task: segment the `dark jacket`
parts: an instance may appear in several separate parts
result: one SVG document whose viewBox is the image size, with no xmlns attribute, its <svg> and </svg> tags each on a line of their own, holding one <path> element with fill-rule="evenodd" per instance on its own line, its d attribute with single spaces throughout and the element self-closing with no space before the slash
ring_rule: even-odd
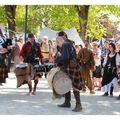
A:
<svg viewBox="0 0 120 120">
<path fill-rule="evenodd" d="M 76 58 L 76 54 L 74 50 L 74 47 L 68 42 L 64 42 L 61 48 L 59 48 L 59 52 L 63 55 L 61 56 L 56 58 L 55 62 L 56 60 L 56 62 L 66 66 L 67 64 L 68 66 L 69 60 L 70 60 L 74 58 Z"/>
</svg>

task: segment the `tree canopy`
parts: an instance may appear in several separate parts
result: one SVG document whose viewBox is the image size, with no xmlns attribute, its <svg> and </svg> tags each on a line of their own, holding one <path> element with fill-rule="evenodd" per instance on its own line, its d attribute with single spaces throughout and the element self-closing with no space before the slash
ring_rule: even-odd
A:
<svg viewBox="0 0 120 120">
<path fill-rule="evenodd" d="M 112 19 L 111 16 L 115 16 L 119 18 L 120 16 L 120 11 L 119 13 L 120 7 L 120 6 L 114 5 L 89 5 L 88 8 L 84 5 L 78 5 L 77 7 L 79 10 L 78 9 L 77 10 L 75 5 L 51 5 L 30 5 L 32 6 L 28 6 L 28 32 L 38 33 L 41 29 L 45 27 L 45 26 L 55 30 L 63 30 L 68 29 L 72 27 L 75 27 L 80 34 L 80 36 L 83 34 L 84 38 L 88 37 L 92 39 L 93 38 L 100 38 L 104 35 L 109 35 L 113 36 L 113 34 L 115 34 L 112 30 L 112 29 L 116 29 L 116 31 L 119 27 L 120 20 L 113 21 L 113 17 Z M 23 32 L 24 34 L 25 16 L 25 6 L 22 6 L 18 5 L 17 7 L 16 5 L 15 24 L 15 30 L 18 32 Z M 0 6 L 0 15 L 1 13 L 0 19 L 0 23 L 2 23 L 6 26 L 8 23 L 6 11 L 5 6 Z M 105 24 L 105 16 L 107 16 L 107 20 Z M 86 21 L 86 25 L 84 27 L 83 23 L 85 23 Z M 84 33 L 81 33 L 84 28 Z M 83 28 L 81 27 L 83 24 Z M 110 31 L 109 29 L 110 26 Z M 87 9 L 87 13 L 86 11 Z"/>
</svg>

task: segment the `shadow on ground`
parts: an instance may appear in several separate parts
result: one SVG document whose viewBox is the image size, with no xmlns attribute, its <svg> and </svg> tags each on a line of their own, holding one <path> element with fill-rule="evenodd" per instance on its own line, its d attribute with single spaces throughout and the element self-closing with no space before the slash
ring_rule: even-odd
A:
<svg viewBox="0 0 120 120">
<path fill-rule="evenodd" d="M 0 88 L 0 115 L 120 115 L 120 101 L 116 100 L 114 96 L 112 99 L 111 97 L 103 97 L 100 95 L 93 95 L 81 94 L 81 98 L 83 109 L 81 112 L 75 113 L 71 111 L 74 107 L 75 106 L 75 102 L 73 98 L 73 93 L 72 96 L 72 102 L 71 100 L 72 105 L 71 108 L 59 108 L 58 109 L 57 104 L 61 104 L 64 100 L 63 98 L 61 99 L 52 100 L 52 93 L 49 89 L 45 88 L 44 89 L 42 88 L 38 89 L 37 94 L 34 96 L 28 96 L 26 95 L 28 90 L 27 88 L 18 88 L 20 89 L 12 88 Z"/>
</svg>

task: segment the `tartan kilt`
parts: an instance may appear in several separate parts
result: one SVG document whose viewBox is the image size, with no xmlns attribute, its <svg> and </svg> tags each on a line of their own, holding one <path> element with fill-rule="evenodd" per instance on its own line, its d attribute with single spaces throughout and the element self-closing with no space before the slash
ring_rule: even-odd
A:
<svg viewBox="0 0 120 120">
<path fill-rule="evenodd" d="M 65 71 L 72 81 L 73 88 L 74 87 L 77 89 L 81 90 L 82 88 L 82 80 L 80 70 L 80 68 L 79 63 L 76 68 L 70 68 L 68 65 L 65 69 Z"/>
<path fill-rule="evenodd" d="M 6 83 L 7 74 L 7 70 L 5 62 L 5 56 L 6 58 L 5 54 L 0 54 L 0 83 Z"/>
<path fill-rule="evenodd" d="M 0 64 L 0 83 L 5 83 L 5 66 L 1 66 Z"/>
</svg>

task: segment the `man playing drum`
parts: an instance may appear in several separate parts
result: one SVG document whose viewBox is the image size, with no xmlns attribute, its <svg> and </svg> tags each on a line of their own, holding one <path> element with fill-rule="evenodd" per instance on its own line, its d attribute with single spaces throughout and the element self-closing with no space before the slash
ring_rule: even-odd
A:
<svg viewBox="0 0 120 120">
<path fill-rule="evenodd" d="M 28 84 L 29 88 L 29 95 L 34 94 L 35 94 L 36 90 L 36 89 L 40 75 L 35 75 L 34 70 L 33 68 L 36 63 L 36 58 L 39 58 L 41 63 L 42 63 L 42 60 L 43 56 L 42 56 L 39 43 L 35 42 L 34 35 L 31 33 L 29 33 L 28 36 L 28 42 L 27 42 L 24 44 L 20 53 L 20 56 L 23 58 L 24 62 L 29 64 L 30 66 L 31 79 L 34 79 L 34 84 L 33 93 L 32 90 L 32 83 Z"/>
<path fill-rule="evenodd" d="M 55 61 L 58 65 L 62 71 L 63 71 L 71 78 L 73 87 L 73 91 L 76 102 L 76 105 L 74 109 L 73 110 L 73 111 L 78 112 L 82 110 L 82 107 L 80 98 L 80 94 L 79 90 L 81 89 L 81 80 L 80 69 L 78 63 L 76 66 L 72 67 L 70 67 L 70 60 L 76 59 L 76 54 L 72 44 L 71 43 L 64 40 L 63 37 L 57 37 L 56 40 L 57 44 L 59 48 L 59 53 L 58 51 L 57 56 Z M 71 106 L 70 102 L 71 100 L 71 95 L 70 90 L 69 92 L 65 94 L 65 101 L 62 105 L 58 105 L 58 107 L 65 107 L 70 108 Z"/>
</svg>

